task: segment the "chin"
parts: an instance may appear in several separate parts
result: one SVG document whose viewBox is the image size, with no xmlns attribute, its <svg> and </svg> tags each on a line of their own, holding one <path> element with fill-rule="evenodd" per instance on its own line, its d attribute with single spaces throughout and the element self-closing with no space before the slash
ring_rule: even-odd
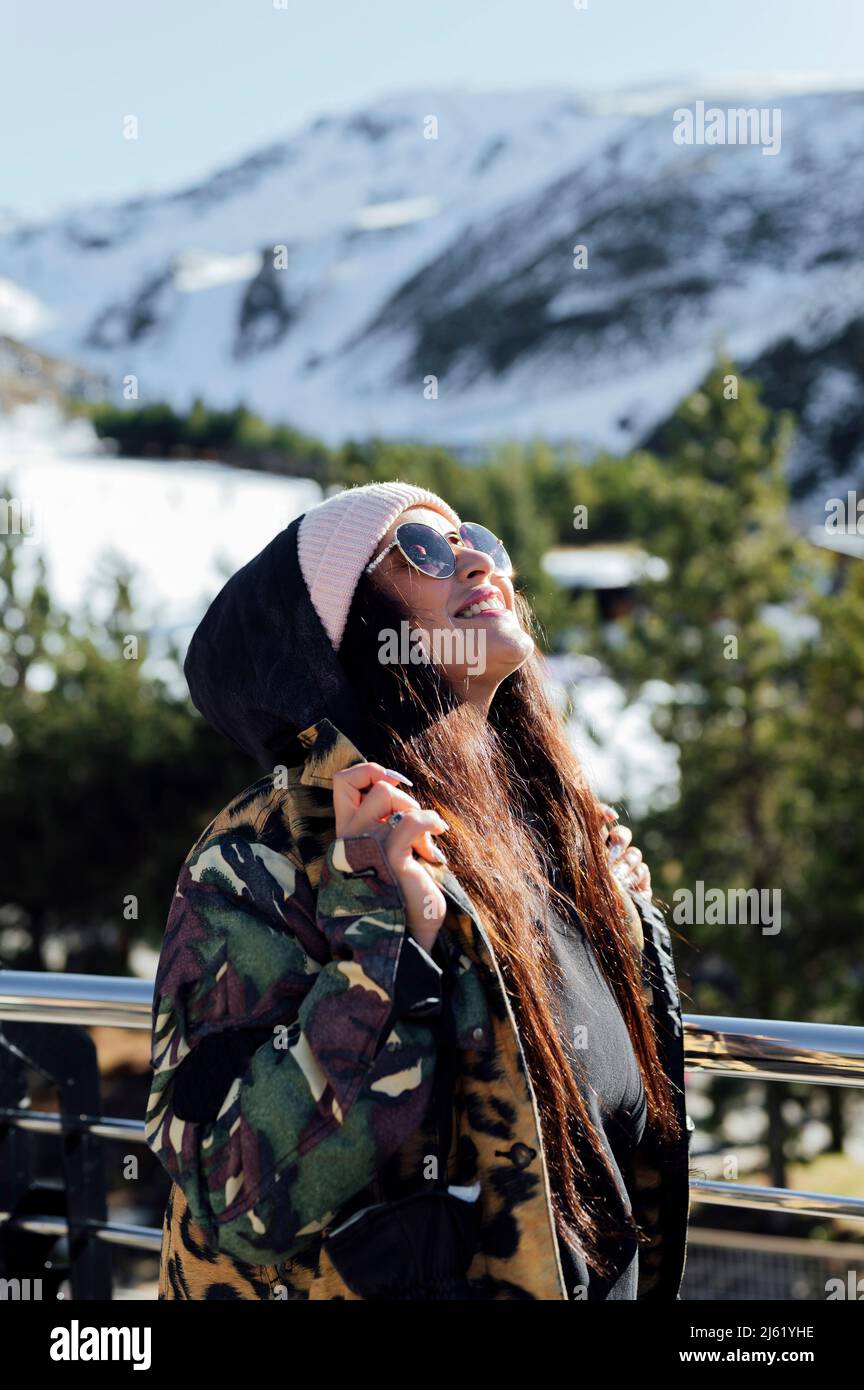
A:
<svg viewBox="0 0 864 1390">
<path fill-rule="evenodd" d="M 496 632 L 486 641 L 486 669 L 500 675 L 502 679 L 520 667 L 530 656 L 534 649 L 533 639 L 521 627 L 508 633 Z"/>
<path fill-rule="evenodd" d="M 522 660 L 534 650 L 534 642 L 531 636 L 520 626 L 515 624 L 510 628 L 493 630 L 487 638 L 486 648 L 490 658 L 494 660 L 498 653 L 506 653 L 519 654 Z"/>
</svg>

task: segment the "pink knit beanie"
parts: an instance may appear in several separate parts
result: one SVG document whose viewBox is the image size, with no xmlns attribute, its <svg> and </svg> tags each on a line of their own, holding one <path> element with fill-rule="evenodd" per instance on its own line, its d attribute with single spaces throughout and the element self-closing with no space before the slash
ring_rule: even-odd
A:
<svg viewBox="0 0 864 1390">
<path fill-rule="evenodd" d="M 460 518 L 442 498 L 423 488 L 395 481 L 349 487 L 309 509 L 302 518 L 298 533 L 298 552 L 299 562 L 310 597 L 335 650 L 339 648 L 355 590 L 365 565 L 370 561 L 381 539 L 402 511 L 409 507 L 421 505 L 438 511 L 457 527 Z"/>
</svg>

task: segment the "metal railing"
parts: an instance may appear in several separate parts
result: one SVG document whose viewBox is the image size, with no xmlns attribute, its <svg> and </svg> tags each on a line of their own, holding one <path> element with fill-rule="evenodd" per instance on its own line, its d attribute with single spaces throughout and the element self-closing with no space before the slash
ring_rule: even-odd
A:
<svg viewBox="0 0 864 1390">
<path fill-rule="evenodd" d="M 752 1080 L 782 1080 L 864 1088 L 864 1027 L 685 1014 L 685 1063 L 687 1070 Z M 130 978 L 0 970 L 0 1022 L 19 1024 L 96 1025 L 149 1031 L 152 1023 L 153 983 Z M 690 1178 L 692 1198 L 701 1202 L 821 1217 L 841 1217 L 864 1221 L 864 1199 L 788 1189 Z M 53 1114 L 0 1105 L 0 1132 L 16 1131 L 62 1136 L 86 1135 L 102 1140 L 144 1143 L 144 1122 L 86 1114 Z M 85 1218 L 75 1221 L 74 1231 L 93 1241 L 158 1253 L 162 1239 L 160 1229 Z M 0 1211 L 0 1228 L 48 1236 L 66 1235 L 70 1225 L 63 1217 Z"/>
</svg>

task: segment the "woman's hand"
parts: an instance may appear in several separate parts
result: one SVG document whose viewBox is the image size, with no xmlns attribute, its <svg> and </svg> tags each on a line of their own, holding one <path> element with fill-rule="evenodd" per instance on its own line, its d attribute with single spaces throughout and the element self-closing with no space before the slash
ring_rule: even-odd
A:
<svg viewBox="0 0 864 1390">
<path fill-rule="evenodd" d="M 446 864 L 446 858 L 430 838 L 450 828 L 435 811 L 421 809 L 417 800 L 401 787 L 393 784 L 399 775 L 374 762 L 363 762 L 333 774 L 333 794 L 337 838 L 369 834 L 378 839 L 406 903 L 408 930 L 425 950 L 430 951 L 446 916 L 447 902 L 437 883 L 424 866 L 424 862 L 440 865 Z M 394 812 L 402 812 L 402 819 L 393 827 L 386 822 Z"/>
<path fill-rule="evenodd" d="M 633 892 L 650 893 L 651 889 L 650 872 L 639 849 L 632 845 L 632 833 L 628 828 L 617 823 L 617 815 L 611 807 L 600 803 L 608 828 L 607 846 L 614 865 L 613 871 L 623 886 Z"/>
</svg>

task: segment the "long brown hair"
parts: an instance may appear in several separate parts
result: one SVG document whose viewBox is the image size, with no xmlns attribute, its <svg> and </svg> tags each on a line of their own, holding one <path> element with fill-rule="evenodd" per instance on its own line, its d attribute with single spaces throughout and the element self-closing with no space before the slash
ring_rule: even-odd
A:
<svg viewBox="0 0 864 1390">
<path fill-rule="evenodd" d="M 624 1228 L 613 1223 L 601 1192 L 614 1178 L 605 1148 L 575 1078 L 561 1039 L 548 982 L 556 967 L 536 906 L 554 903 L 565 918 L 575 914 L 617 999 L 632 1040 L 645 1091 L 648 1123 L 668 1141 L 681 1132 L 668 1081 L 660 1062 L 653 1025 L 641 992 L 641 965 L 626 926 L 626 910 L 613 880 L 602 830 L 602 813 L 546 691 L 537 650 L 497 688 L 488 715 L 456 698 L 442 669 L 432 661 L 398 664 L 378 660 L 380 635 L 412 619 L 402 606 L 363 575 L 355 593 L 338 656 L 361 702 L 371 733 L 365 755 L 406 773 L 414 783 L 411 792 L 424 808 L 436 809 L 451 825 L 443 843 L 449 866 L 481 914 L 512 1001 L 539 1109 L 558 1234 L 602 1275 L 610 1269 L 602 1248 L 605 1240 L 636 1229 L 631 1217 Z M 517 592 L 516 609 L 523 628 L 534 636 L 536 624 L 530 604 Z"/>
</svg>

